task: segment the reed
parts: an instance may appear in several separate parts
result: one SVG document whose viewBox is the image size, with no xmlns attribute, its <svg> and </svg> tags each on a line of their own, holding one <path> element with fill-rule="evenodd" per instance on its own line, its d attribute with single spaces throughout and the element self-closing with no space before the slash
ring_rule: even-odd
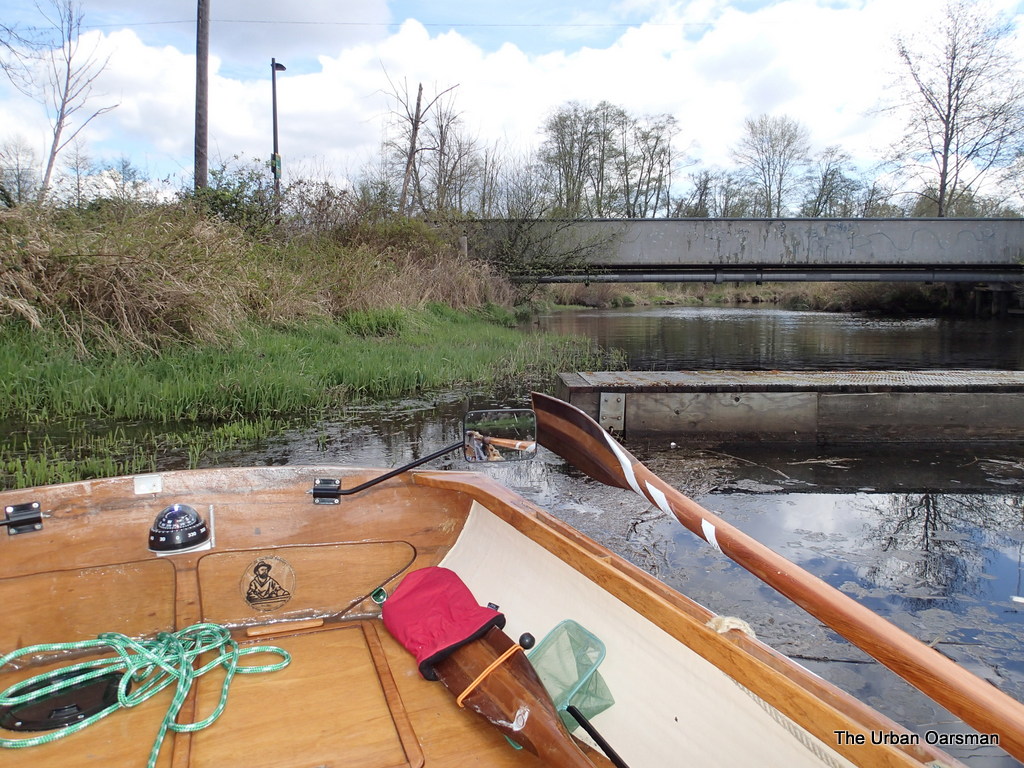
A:
<svg viewBox="0 0 1024 768">
<path fill-rule="evenodd" d="M 159 467 L 195 468 L 207 463 L 214 466 L 227 451 L 255 448 L 268 438 L 291 426 L 290 420 L 262 418 L 214 425 L 192 425 L 184 429 L 168 431 L 154 426 L 129 430 L 117 425 L 109 429 L 77 419 L 60 425 L 53 434 L 27 427 L 0 445 L 0 488 L 14 488 L 75 481 L 84 479 L 155 471 Z"/>
<path fill-rule="evenodd" d="M 77 359 L 70 349 L 37 344 L 32 334 L 8 326 L 0 335 L 0 419 L 34 423 L 83 418 L 170 423 L 221 422 L 307 413 L 370 400 L 386 400 L 434 389 L 456 387 L 471 383 L 482 386 L 505 385 L 520 380 L 527 384 L 569 368 L 594 368 L 598 353 L 589 341 L 527 333 L 498 325 L 465 312 L 456 314 L 394 309 L 382 314 L 361 313 L 355 321 L 339 323 L 311 322 L 288 328 L 248 328 L 229 346 L 178 347 L 160 354 L 108 355 Z"/>
<path fill-rule="evenodd" d="M 21 426 L 0 437 L 0 486 L 19 487 L 154 470 L 155 466 L 191 467 L 216 464 L 224 451 L 252 446 L 304 420 L 337 412 L 349 404 L 393 400 L 422 392 L 470 386 L 496 392 L 518 392 L 547 385 L 558 371 L 621 366 L 621 361 L 603 356 L 588 339 L 528 333 L 498 325 L 475 312 L 435 309 L 364 312 L 351 323 L 310 322 L 288 328 L 249 328 L 230 346 L 176 347 L 161 354 L 112 354 L 79 358 L 69 346 L 37 344 L 37 336 L 10 324 L 0 330 L 0 421 Z M 140 423 L 149 425 L 142 430 L 117 426 Z"/>
</svg>

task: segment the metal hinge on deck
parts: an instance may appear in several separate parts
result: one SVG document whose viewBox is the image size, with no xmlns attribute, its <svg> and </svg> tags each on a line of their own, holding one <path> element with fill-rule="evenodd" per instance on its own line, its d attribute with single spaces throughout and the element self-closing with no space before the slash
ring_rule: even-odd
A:
<svg viewBox="0 0 1024 768">
<path fill-rule="evenodd" d="M 6 526 L 9 535 L 16 535 L 42 529 L 42 513 L 38 502 L 28 502 L 20 504 L 5 506 L 5 520 L 0 521 L 0 526 Z"/>
</svg>

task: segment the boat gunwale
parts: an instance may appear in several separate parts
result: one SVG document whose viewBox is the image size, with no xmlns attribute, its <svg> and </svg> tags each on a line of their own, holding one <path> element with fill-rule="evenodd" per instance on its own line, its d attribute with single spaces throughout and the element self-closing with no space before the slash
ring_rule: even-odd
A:
<svg viewBox="0 0 1024 768">
<path fill-rule="evenodd" d="M 913 735 L 910 730 L 763 642 L 734 628 L 721 633 L 707 625 L 717 614 L 689 598 L 481 472 L 449 471 L 416 471 L 412 479 L 419 484 L 464 492 L 505 522 L 591 580 L 702 657 L 810 733 L 824 745 L 859 765 L 919 765 L 964 766 L 946 752 L 926 743 L 871 745 L 838 744 L 833 727 L 819 725 L 821 719 L 811 714 L 826 715 L 834 722 L 843 721 L 845 730 Z M 736 673 L 744 671 L 755 684 L 740 683 Z M 680 615 L 687 626 L 680 629 Z"/>
</svg>

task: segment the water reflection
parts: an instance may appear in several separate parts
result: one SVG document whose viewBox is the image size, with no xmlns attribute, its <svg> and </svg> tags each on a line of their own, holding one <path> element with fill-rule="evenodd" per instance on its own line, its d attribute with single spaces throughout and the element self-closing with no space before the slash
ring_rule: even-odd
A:
<svg viewBox="0 0 1024 768">
<path fill-rule="evenodd" d="M 703 496 L 700 501 L 743 530 L 836 587 L 1017 699 L 1024 700 L 1024 614 L 1010 598 L 1019 592 L 1021 577 L 1021 488 L 1018 494 L 998 497 L 913 494 L 740 493 Z M 957 731 L 964 726 L 884 669 L 871 663 L 857 650 L 702 543 L 663 520 L 651 525 L 649 536 L 673 538 L 660 578 L 716 611 L 747 619 L 761 638 L 915 730 Z M 965 751 L 956 755 L 973 765 L 1008 766 L 1017 764 L 994 749 Z"/>
<path fill-rule="evenodd" d="M 631 370 L 677 370 L 693 368 L 763 370 L 918 368 L 986 368 L 1018 370 L 1024 360 L 1024 330 L 1018 321 L 947 319 L 887 319 L 860 315 L 745 308 L 685 307 L 649 307 L 632 309 L 555 312 L 540 317 L 540 329 L 591 336 L 603 346 L 625 350 Z"/>
</svg>

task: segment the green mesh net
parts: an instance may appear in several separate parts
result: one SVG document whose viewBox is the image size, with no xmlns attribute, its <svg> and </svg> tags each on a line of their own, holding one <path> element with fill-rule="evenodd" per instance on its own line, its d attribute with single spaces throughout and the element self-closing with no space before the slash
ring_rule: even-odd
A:
<svg viewBox="0 0 1024 768">
<path fill-rule="evenodd" d="M 615 703 L 607 685 L 597 670 L 605 656 L 605 648 L 601 640 L 573 620 L 565 620 L 556 626 L 528 655 L 539 676 L 549 693 L 567 729 L 572 732 L 579 724 L 565 709 L 570 705 L 576 706 L 589 720 Z"/>
</svg>

